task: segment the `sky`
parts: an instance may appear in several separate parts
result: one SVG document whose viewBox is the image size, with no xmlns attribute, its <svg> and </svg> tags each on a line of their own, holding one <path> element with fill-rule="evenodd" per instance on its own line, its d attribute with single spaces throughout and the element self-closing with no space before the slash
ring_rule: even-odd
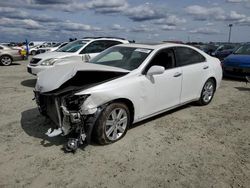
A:
<svg viewBox="0 0 250 188">
<path fill-rule="evenodd" d="M 250 42 L 250 0 L 171 0 L 155 0 L 151 1 L 137 0 L 39 0 L 0 0 L 0 42 L 20 42 L 26 39 L 29 41 L 67 41 L 71 38 L 96 37 L 101 36 L 120 37 L 139 42 L 183 41 L 184 42 L 227 42 L 229 34 L 229 24 L 233 24 L 231 38 L 231 42 Z"/>
</svg>

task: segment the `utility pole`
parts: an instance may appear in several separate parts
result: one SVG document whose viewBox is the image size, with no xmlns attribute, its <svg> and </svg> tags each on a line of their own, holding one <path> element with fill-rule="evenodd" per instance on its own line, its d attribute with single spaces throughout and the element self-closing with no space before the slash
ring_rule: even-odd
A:
<svg viewBox="0 0 250 188">
<path fill-rule="evenodd" d="M 229 34 L 228 43 L 230 43 L 231 39 L 231 31 L 233 24 L 229 24 L 228 27 L 229 25 Z"/>
</svg>

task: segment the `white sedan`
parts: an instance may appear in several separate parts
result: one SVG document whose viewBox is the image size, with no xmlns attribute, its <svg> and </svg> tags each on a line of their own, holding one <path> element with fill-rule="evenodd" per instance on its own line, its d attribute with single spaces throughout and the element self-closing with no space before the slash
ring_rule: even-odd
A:
<svg viewBox="0 0 250 188">
<path fill-rule="evenodd" d="M 220 85 L 222 77 L 222 68 L 219 60 L 206 54 L 198 49 L 186 45 L 172 44 L 168 43 L 166 44 L 151 45 L 137 44 L 124 44 L 113 47 L 106 50 L 94 58 L 88 63 L 74 63 L 69 65 L 59 66 L 40 73 L 38 79 L 35 90 L 35 96 L 41 114 L 48 116 L 56 125 L 54 129 L 49 129 L 46 134 L 50 137 L 60 135 L 66 135 L 73 131 L 77 132 L 78 136 L 74 139 L 70 139 L 65 148 L 70 151 L 75 150 L 81 144 L 90 141 L 92 135 L 99 144 L 107 144 L 115 142 L 122 138 L 126 133 L 130 125 L 156 115 L 190 102 L 196 101 L 201 105 L 206 105 L 210 103 L 216 90 Z"/>
</svg>

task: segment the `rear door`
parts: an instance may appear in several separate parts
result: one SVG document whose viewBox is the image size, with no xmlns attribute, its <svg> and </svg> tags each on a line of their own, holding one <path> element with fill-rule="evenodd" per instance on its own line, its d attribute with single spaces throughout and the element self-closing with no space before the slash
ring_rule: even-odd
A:
<svg viewBox="0 0 250 188">
<path fill-rule="evenodd" d="M 199 98 L 202 87 L 206 80 L 210 68 L 208 63 L 206 60 L 206 58 L 197 51 L 191 48 L 187 47 L 176 47 L 175 50 L 176 60 L 177 66 L 181 68 L 183 74 L 182 79 L 182 89 L 180 102 L 182 103 L 187 102 L 191 100 Z"/>
</svg>

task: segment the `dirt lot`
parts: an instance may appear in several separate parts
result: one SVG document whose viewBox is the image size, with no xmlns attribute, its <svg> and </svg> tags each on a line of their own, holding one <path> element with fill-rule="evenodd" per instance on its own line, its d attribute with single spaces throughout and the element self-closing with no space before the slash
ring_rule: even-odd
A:
<svg viewBox="0 0 250 188">
<path fill-rule="evenodd" d="M 78 150 L 76 154 L 65 154 L 61 149 L 63 144 L 66 140 L 62 137 L 48 139 L 44 134 L 47 130 L 51 122 L 39 115 L 33 98 L 33 90 L 36 80 L 34 76 L 29 75 L 26 71 L 26 62 L 19 62 L 11 67 L 0 67 L 0 159 L 0 187 L 113 187 L 216 187 L 220 188 L 227 187 L 249 187 L 250 183 L 250 84 L 246 85 L 243 81 L 224 80 L 221 87 L 217 92 L 213 101 L 210 105 L 203 107 L 196 106 L 191 104 L 136 125 L 132 128 L 122 140 L 112 145 L 100 146 L 93 144 L 83 149 Z"/>
</svg>

